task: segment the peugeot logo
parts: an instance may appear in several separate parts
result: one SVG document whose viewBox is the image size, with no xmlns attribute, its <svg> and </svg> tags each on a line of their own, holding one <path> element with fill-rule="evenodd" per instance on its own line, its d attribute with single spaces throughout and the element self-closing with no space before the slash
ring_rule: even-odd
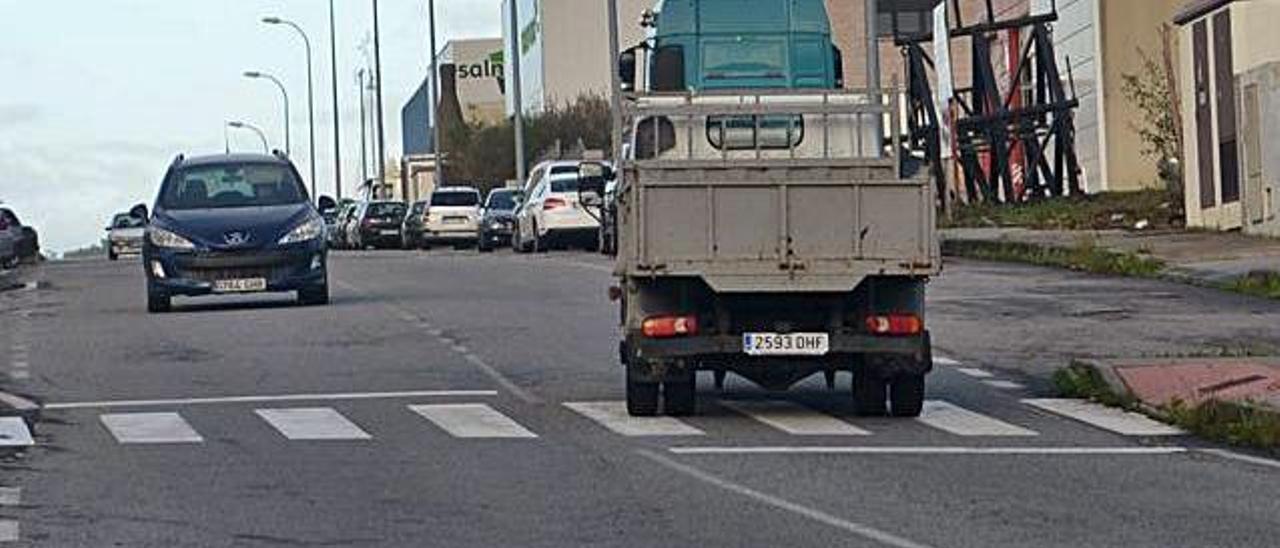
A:
<svg viewBox="0 0 1280 548">
<path fill-rule="evenodd" d="M 232 246 L 240 246 L 249 242 L 250 238 L 250 233 L 243 231 L 232 231 L 234 232 L 229 232 L 224 235 L 224 240 L 227 245 Z"/>
</svg>

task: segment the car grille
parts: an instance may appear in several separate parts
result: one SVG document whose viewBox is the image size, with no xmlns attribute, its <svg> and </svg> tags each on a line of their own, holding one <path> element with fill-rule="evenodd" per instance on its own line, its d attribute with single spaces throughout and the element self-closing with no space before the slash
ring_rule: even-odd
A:
<svg viewBox="0 0 1280 548">
<path fill-rule="evenodd" d="M 246 279 L 261 278 L 271 280 L 287 273 L 287 269 L 262 267 L 249 267 L 245 268 L 222 268 L 200 269 L 181 269 L 178 275 L 182 278 L 205 282 L 213 282 L 221 280 Z"/>
</svg>

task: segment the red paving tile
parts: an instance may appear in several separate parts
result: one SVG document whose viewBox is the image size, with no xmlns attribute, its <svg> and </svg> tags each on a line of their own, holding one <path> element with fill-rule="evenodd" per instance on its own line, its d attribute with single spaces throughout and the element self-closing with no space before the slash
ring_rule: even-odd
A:
<svg viewBox="0 0 1280 548">
<path fill-rule="evenodd" d="M 1280 366 L 1273 364 L 1235 360 L 1198 362 L 1182 361 L 1175 363 L 1133 363 L 1115 367 L 1115 370 L 1136 397 L 1150 404 L 1163 405 L 1179 400 L 1189 403 L 1196 403 L 1209 399 L 1232 401 L 1243 401 L 1248 400 L 1280 402 Z"/>
</svg>

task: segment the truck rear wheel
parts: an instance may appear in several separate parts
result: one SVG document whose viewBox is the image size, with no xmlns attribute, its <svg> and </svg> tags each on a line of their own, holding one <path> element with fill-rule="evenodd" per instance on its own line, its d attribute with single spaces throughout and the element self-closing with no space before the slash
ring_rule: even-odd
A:
<svg viewBox="0 0 1280 548">
<path fill-rule="evenodd" d="M 891 380 L 889 384 L 891 414 L 895 417 L 918 417 L 922 412 L 925 395 L 925 375 L 901 375 Z"/>
<path fill-rule="evenodd" d="M 853 397 L 855 412 L 861 416 L 883 416 L 887 413 L 886 404 L 886 382 L 877 375 L 870 371 L 868 367 L 863 365 L 854 371 L 853 380 Z"/>
<path fill-rule="evenodd" d="M 665 414 L 672 416 L 689 416 L 695 414 L 697 397 L 696 386 L 696 374 L 691 371 L 679 381 L 668 381 L 663 384 Z"/>
</svg>

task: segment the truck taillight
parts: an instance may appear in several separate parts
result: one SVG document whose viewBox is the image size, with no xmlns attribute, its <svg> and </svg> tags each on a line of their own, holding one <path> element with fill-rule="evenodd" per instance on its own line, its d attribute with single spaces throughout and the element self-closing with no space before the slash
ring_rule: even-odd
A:
<svg viewBox="0 0 1280 548">
<path fill-rule="evenodd" d="M 544 201 L 543 207 L 544 211 L 567 207 L 568 203 L 564 200 L 559 198 L 549 198 Z"/>
<path fill-rule="evenodd" d="M 693 315 L 682 315 L 680 316 L 661 316 L 651 317 L 645 320 L 642 325 L 642 332 L 645 337 L 652 338 L 669 338 L 696 335 L 698 331 L 697 317 Z"/>
<path fill-rule="evenodd" d="M 923 330 L 923 322 L 916 314 L 888 314 L 886 315 L 871 315 L 866 318 L 866 326 L 869 332 L 876 335 L 900 336 L 919 335 Z"/>
</svg>

